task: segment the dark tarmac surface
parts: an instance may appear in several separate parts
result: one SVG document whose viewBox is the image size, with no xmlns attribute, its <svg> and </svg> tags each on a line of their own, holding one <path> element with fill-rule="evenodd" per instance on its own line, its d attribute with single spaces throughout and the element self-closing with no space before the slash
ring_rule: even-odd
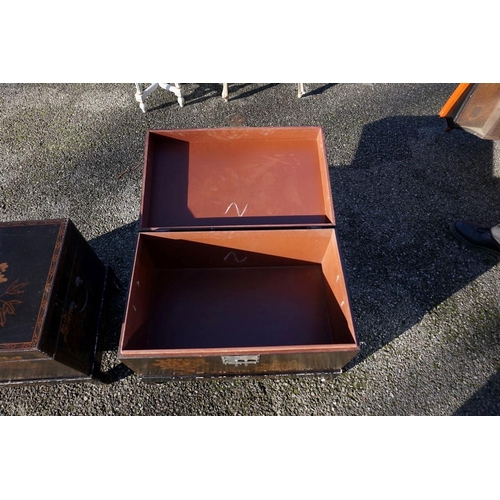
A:
<svg viewBox="0 0 500 500">
<path fill-rule="evenodd" d="M 437 115 L 457 84 L 339 84 L 306 84 L 307 95 L 298 100 L 295 84 L 229 84 L 229 102 L 221 100 L 222 84 L 184 84 L 185 106 L 180 108 L 174 95 L 158 88 L 147 101 L 148 112 L 143 114 L 134 98 L 134 84 L 1 84 L 0 94 L 0 221 L 70 217 L 106 265 L 111 265 L 124 287 L 113 300 L 106 328 L 103 368 L 114 381 L 109 384 L 83 383 L 0 387 L 0 415 L 500 415 L 500 266 L 497 259 L 457 242 L 448 229 L 451 222 L 461 218 L 491 225 L 500 222 L 500 145 L 457 130 L 445 133 L 445 123 Z M 146 130 L 238 126 L 322 126 L 325 137 L 339 240 L 361 352 L 340 375 L 323 374 L 214 379 L 176 380 L 154 385 L 143 383 L 137 376 L 119 367 L 116 355 L 137 234 Z"/>
</svg>

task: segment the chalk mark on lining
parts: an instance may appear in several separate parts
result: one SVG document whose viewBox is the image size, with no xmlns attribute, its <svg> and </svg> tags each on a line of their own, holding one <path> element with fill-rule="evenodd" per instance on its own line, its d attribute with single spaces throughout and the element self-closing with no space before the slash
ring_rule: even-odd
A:
<svg viewBox="0 0 500 500">
<path fill-rule="evenodd" d="M 238 263 L 244 262 L 247 258 L 246 256 L 242 259 L 238 259 L 234 251 L 232 251 L 228 253 L 224 259 L 225 262 L 232 254 L 234 258 Z"/>
<path fill-rule="evenodd" d="M 228 207 L 224 214 L 227 214 L 233 204 L 236 209 L 238 216 L 238 217 L 242 217 L 245 213 L 248 206 L 248 204 L 244 207 L 243 211 L 240 213 L 238 205 L 236 203 L 232 202 Z"/>
</svg>

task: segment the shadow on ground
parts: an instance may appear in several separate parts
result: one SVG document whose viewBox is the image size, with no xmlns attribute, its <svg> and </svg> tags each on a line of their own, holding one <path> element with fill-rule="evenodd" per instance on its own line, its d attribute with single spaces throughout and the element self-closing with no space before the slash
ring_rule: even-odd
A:
<svg viewBox="0 0 500 500">
<path fill-rule="evenodd" d="M 496 416 L 500 415 L 500 372 L 491 377 L 483 387 L 478 391 L 463 405 L 453 414 L 456 416 Z"/>
<path fill-rule="evenodd" d="M 93 239 L 89 242 L 101 260 L 112 268 L 119 282 L 119 288 L 112 296 L 107 308 L 108 312 L 106 319 L 105 332 L 102 347 L 105 350 L 116 350 L 118 346 L 120 334 L 121 326 L 125 312 L 130 277 L 132 270 L 133 262 L 138 231 L 138 223 L 134 222 L 123 226 L 113 231 Z"/>
<path fill-rule="evenodd" d="M 183 93 L 185 100 L 184 106 L 189 106 L 202 103 L 214 99 L 222 99 L 222 95 L 223 83 L 206 83 L 204 84 L 183 84 Z M 228 101 L 236 101 L 248 98 L 266 91 L 282 84 L 276 83 L 259 84 L 249 83 L 232 83 L 228 85 Z M 319 95 L 338 84 L 331 83 L 315 87 L 311 84 L 305 84 L 305 88 L 306 92 L 303 98 Z M 169 95 L 167 90 L 165 94 L 164 102 L 149 109 L 149 112 L 157 111 L 172 106 L 178 106 L 177 100 L 173 94 Z M 292 92 L 297 93 L 297 86 Z"/>
<path fill-rule="evenodd" d="M 105 351 L 117 352 L 123 319 L 125 314 L 129 283 L 132 270 L 136 244 L 139 227 L 138 220 L 89 241 L 90 244 L 104 264 L 110 266 L 116 278 L 116 287 L 108 294 L 103 321 L 100 350 Z M 110 384 L 129 376 L 134 372 L 122 363 L 115 363 L 110 367 L 103 366 L 97 377 L 103 383 Z"/>
<path fill-rule="evenodd" d="M 329 167 L 341 249 L 352 300 L 352 305 L 362 352 L 346 368 L 350 368 L 415 325 L 425 314 L 496 264 L 496 259 L 457 242 L 449 231 L 450 224 L 457 219 L 471 220 L 490 225 L 500 222 L 500 208 L 498 204 L 499 182 L 493 171 L 493 144 L 459 130 L 445 132 L 446 124 L 436 116 L 393 116 L 372 123 L 364 127 L 356 154 L 351 164 Z"/>
</svg>

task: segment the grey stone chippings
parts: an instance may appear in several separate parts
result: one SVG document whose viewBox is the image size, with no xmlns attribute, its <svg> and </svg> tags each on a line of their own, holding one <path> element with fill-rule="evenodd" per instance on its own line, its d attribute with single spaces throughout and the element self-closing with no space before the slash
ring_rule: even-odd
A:
<svg viewBox="0 0 500 500">
<path fill-rule="evenodd" d="M 340 375 L 327 374 L 178 380 L 146 385 L 133 373 L 111 384 L 91 383 L 0 386 L 0 415 L 498 415 L 500 411 L 500 267 L 497 260 L 456 242 L 447 228 L 457 218 L 492 224 L 500 222 L 499 186 L 500 156 L 495 144 L 457 130 L 445 133 L 445 124 L 437 115 L 457 84 L 305 84 L 309 94 L 297 100 L 295 84 L 230 84 L 229 102 L 222 101 L 220 84 L 183 84 L 186 106 L 180 108 L 174 95 L 159 89 L 147 100 L 148 112 L 143 114 L 134 98 L 134 84 L 0 84 L 0 217 L 1 221 L 70 217 L 101 258 L 114 269 L 123 286 L 113 303 L 107 325 L 102 368 L 112 370 L 118 363 L 116 355 L 137 234 L 145 136 L 148 129 L 224 127 L 234 124 L 249 126 L 321 126 L 324 130 L 339 240 L 361 351 Z"/>
</svg>

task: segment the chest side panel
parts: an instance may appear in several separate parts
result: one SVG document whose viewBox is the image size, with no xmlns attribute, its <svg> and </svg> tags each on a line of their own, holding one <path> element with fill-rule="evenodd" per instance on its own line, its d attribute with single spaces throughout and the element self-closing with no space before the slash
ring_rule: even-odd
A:
<svg viewBox="0 0 500 500">
<path fill-rule="evenodd" d="M 122 359 L 122 362 L 143 378 L 159 379 L 177 377 L 202 377 L 209 376 L 273 374 L 340 371 L 359 351 L 356 347 L 352 346 L 329 352 L 296 352 L 258 355 L 258 359 L 256 363 L 225 364 L 222 356 L 183 357 L 173 358 L 150 358 Z"/>
<path fill-rule="evenodd" d="M 57 332 L 57 342 L 54 355 L 56 360 L 73 367 L 84 373 L 91 373 L 95 359 L 97 340 L 105 283 L 106 269 L 88 243 L 78 231 L 74 225 L 70 222 L 67 236 L 71 250 L 67 252 L 66 264 L 61 267 L 60 292 L 57 296 L 50 322 L 50 332 Z"/>
<path fill-rule="evenodd" d="M 77 370 L 49 358 L 44 359 L 28 360 L 22 360 L 6 362 L 0 362 L 0 384 L 20 383 L 44 381 L 52 381 L 68 379 L 75 379 L 86 378 L 86 376 Z"/>
</svg>

